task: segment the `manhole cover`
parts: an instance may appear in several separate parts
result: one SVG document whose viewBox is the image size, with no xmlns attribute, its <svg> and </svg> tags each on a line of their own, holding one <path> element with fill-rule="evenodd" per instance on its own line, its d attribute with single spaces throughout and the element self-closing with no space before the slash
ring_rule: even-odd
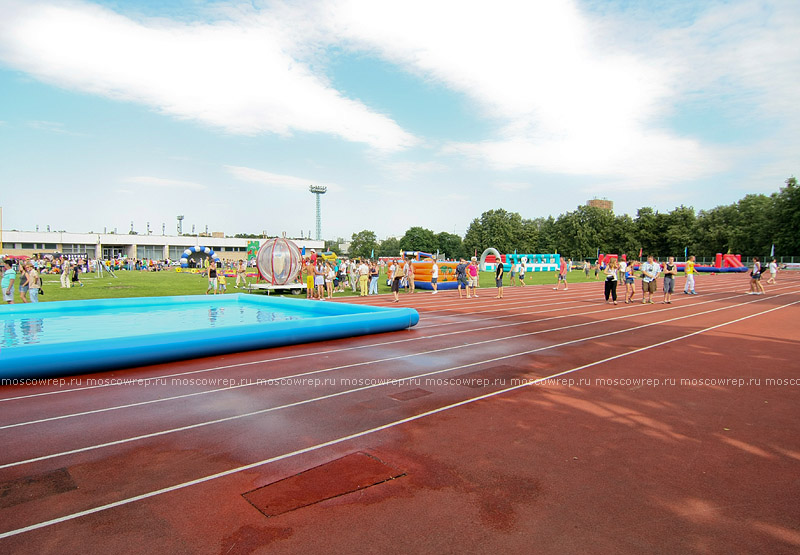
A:
<svg viewBox="0 0 800 555">
<path fill-rule="evenodd" d="M 411 400 L 432 394 L 432 392 L 419 388 L 405 391 L 399 393 L 388 396 L 399 401 L 406 401 Z"/>
<path fill-rule="evenodd" d="M 275 516 L 323 501 L 367 488 L 405 475 L 406 474 L 363 452 L 358 452 L 310 469 L 290 477 L 245 493 L 243 497 L 267 517 Z"/>
</svg>

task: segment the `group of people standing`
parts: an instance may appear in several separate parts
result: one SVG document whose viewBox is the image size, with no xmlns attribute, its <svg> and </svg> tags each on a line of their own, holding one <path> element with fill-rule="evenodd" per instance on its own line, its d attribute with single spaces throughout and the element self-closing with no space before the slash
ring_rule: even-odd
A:
<svg viewBox="0 0 800 555">
<path fill-rule="evenodd" d="M 655 261 L 651 254 L 644 263 L 639 263 L 639 272 L 641 272 L 642 286 L 641 284 L 642 296 L 641 304 L 654 304 L 653 296 L 657 293 L 657 282 L 659 277 L 663 276 L 663 296 L 662 304 L 671 304 L 673 294 L 675 290 L 675 281 L 678 271 L 677 264 L 674 257 L 670 257 L 663 265 Z M 625 289 L 625 304 L 633 303 L 636 292 L 635 282 L 636 278 L 634 263 L 612 258 L 603 266 L 604 284 L 604 295 L 606 303 L 612 302 L 617 305 L 617 288 L 620 280 L 624 281 Z M 685 269 L 686 281 L 683 293 L 692 295 L 696 294 L 694 278 L 696 274 L 695 265 L 695 257 L 693 256 L 686 262 Z"/>
<path fill-rule="evenodd" d="M 466 288 L 466 298 L 478 297 L 477 290 L 479 286 L 478 280 L 479 276 L 479 271 L 477 257 L 472 257 L 468 263 L 465 258 L 461 258 L 459 264 L 456 266 L 455 273 L 458 285 L 459 298 L 463 298 L 462 287 Z M 496 297 L 502 298 L 502 286 Z M 502 264 L 497 265 L 502 267 Z"/>
<path fill-rule="evenodd" d="M 14 304 L 15 286 L 19 280 L 19 291 L 20 297 L 23 303 L 35 303 L 39 302 L 39 294 L 42 287 L 42 282 L 40 274 L 30 259 L 19 265 L 19 272 L 15 267 L 15 260 L 8 259 L 4 261 L 2 268 L 2 278 L 0 278 L 0 287 L 2 288 L 3 300 L 8 304 Z"/>
<path fill-rule="evenodd" d="M 18 262 L 12 259 L 5 259 L 0 270 L 2 277 L 2 288 L 3 300 L 8 304 L 13 304 L 17 287 L 19 292 L 19 297 L 22 303 L 39 303 L 39 296 L 43 294 L 42 273 L 60 273 L 60 283 L 62 288 L 69 288 L 75 286 L 84 286 L 79 277 L 84 272 L 85 264 L 83 260 L 73 261 L 65 258 L 57 261 L 49 262 L 49 266 L 45 268 L 45 262 L 38 259 L 29 259 Z"/>
<path fill-rule="evenodd" d="M 672 304 L 672 296 L 675 291 L 675 282 L 678 272 L 678 268 L 674 257 L 669 257 L 664 264 L 657 262 L 651 254 L 646 262 L 638 264 L 642 280 L 642 304 L 654 304 L 653 296 L 657 293 L 657 281 L 659 277 L 663 278 L 663 304 Z M 635 282 L 636 278 L 634 264 L 612 258 L 603 266 L 604 282 L 604 295 L 606 303 L 612 302 L 617 305 L 617 288 L 620 280 L 624 280 L 625 288 L 625 304 L 633 303 L 636 291 Z M 684 271 L 686 278 L 683 293 L 689 295 L 695 295 L 696 257 L 691 255 L 685 264 Z M 765 290 L 761 282 L 761 276 L 764 270 L 758 257 L 754 257 L 750 285 L 750 294 L 764 294 Z M 776 276 L 778 268 L 777 261 L 773 258 L 768 268 L 771 276 L 767 283 L 776 284 Z"/>
<path fill-rule="evenodd" d="M 306 282 L 308 299 L 324 300 L 333 298 L 334 292 L 344 292 L 348 282 L 352 292 L 358 292 L 361 296 L 378 295 L 378 287 L 379 268 L 376 262 L 364 259 L 355 260 L 339 259 L 332 261 L 318 257 L 313 254 L 303 258 L 302 274 Z"/>
</svg>

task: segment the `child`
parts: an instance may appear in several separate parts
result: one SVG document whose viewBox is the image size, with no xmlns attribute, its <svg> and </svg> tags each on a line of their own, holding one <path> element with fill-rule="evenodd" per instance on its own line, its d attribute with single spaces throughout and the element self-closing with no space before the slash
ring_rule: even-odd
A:
<svg viewBox="0 0 800 555">
<path fill-rule="evenodd" d="M 80 282 L 80 278 L 79 274 L 80 274 L 82 268 L 80 263 L 76 263 L 73 267 L 72 282 L 73 286 L 78 286 L 83 287 L 83 283 Z"/>
<path fill-rule="evenodd" d="M 632 303 L 635 295 L 635 282 L 634 267 L 633 263 L 628 263 L 626 267 L 624 275 L 626 290 L 626 298 L 625 303 L 627 304 Z"/>
<path fill-rule="evenodd" d="M 226 277 L 224 271 L 223 271 L 219 273 L 218 280 L 218 293 L 222 294 L 226 293 L 226 284 L 227 282 Z"/>
</svg>

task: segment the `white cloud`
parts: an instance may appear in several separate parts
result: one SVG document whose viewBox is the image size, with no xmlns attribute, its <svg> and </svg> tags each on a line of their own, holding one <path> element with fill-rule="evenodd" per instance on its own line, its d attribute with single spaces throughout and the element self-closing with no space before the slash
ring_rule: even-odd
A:
<svg viewBox="0 0 800 555">
<path fill-rule="evenodd" d="M 302 177 L 277 174 L 252 168 L 237 166 L 225 166 L 225 169 L 233 176 L 242 181 L 298 191 L 307 191 L 310 185 L 321 186 L 325 186 L 331 192 L 344 190 L 338 184 Z"/>
<path fill-rule="evenodd" d="M 86 2 L 0 0 L 0 61 L 43 80 L 64 87 L 145 104 L 172 116 L 201 122 L 238 134 L 320 132 L 388 151 L 353 169 L 351 181 L 381 184 L 357 189 L 394 195 L 392 206 L 416 187 L 429 189 L 460 171 L 481 177 L 471 180 L 475 210 L 482 209 L 481 185 L 489 192 L 538 189 L 548 175 L 592 176 L 569 183 L 591 183 L 599 192 L 644 190 L 647 203 L 661 187 L 687 181 L 686 189 L 711 191 L 729 174 L 764 182 L 761 170 L 783 176 L 797 172 L 800 105 L 796 100 L 800 50 L 793 46 L 800 13 L 796 0 L 680 2 L 666 18 L 634 3 L 604 3 L 594 12 L 581 0 L 554 2 L 449 0 L 390 3 L 371 0 L 274 0 L 222 3 L 215 23 L 190 23 L 128 18 Z M 391 119 L 404 114 L 381 114 L 336 90 L 325 74 L 327 62 L 341 49 L 357 58 L 381 59 L 421 78 L 433 89 L 444 87 L 469 100 L 470 117 L 494 129 L 478 140 L 453 140 L 441 150 L 450 156 L 431 156 L 430 142 L 412 136 Z M 729 141 L 697 127 L 691 133 L 675 131 L 680 110 L 689 104 L 714 109 L 717 122 L 776 127 L 771 137 L 743 133 Z M 241 166 L 226 167 L 240 181 L 305 192 L 310 184 L 338 185 L 296 176 L 310 173 L 325 176 L 335 164 L 316 157 L 320 170 L 293 169 L 287 159 L 287 176 Z M 415 145 L 427 146 L 398 155 L 395 150 Z M 423 92 L 418 98 L 422 115 L 427 108 Z M 372 75 L 360 75 L 369 91 Z M 391 187 L 401 180 L 409 181 L 407 188 Z M 382 215 L 376 226 L 386 226 L 389 218 Z M 259 165 L 245 158 L 239 163 Z"/>
<path fill-rule="evenodd" d="M 205 190 L 209 188 L 205 185 L 188 181 L 148 176 L 136 176 L 125 178 L 121 181 L 125 183 L 155 187 L 167 189 Z"/>
<path fill-rule="evenodd" d="M 104 8 L 82 2 L 60 3 L 43 1 L 0 0 L 0 57 L 6 64 L 57 86 L 145 104 L 173 116 L 197 121 L 239 134 L 310 132 L 332 134 L 349 141 L 362 142 L 380 150 L 397 150 L 413 145 L 417 140 L 387 116 L 374 112 L 360 102 L 346 98 L 287 52 L 296 49 L 290 29 L 268 12 L 255 16 L 249 14 L 213 24 L 188 24 L 163 20 L 135 21 Z"/>
<path fill-rule="evenodd" d="M 763 102 L 755 98 L 754 112 L 797 113 L 796 82 L 799 49 L 790 47 L 798 22 L 797 2 L 777 0 L 773 2 L 707 5 L 696 22 L 665 29 L 651 17 L 639 28 L 635 19 L 643 12 L 615 12 L 604 17 L 588 14 L 576 1 L 550 2 L 502 1 L 489 4 L 482 2 L 412 0 L 390 5 L 369 0 L 331 0 L 324 11 L 331 35 L 353 50 L 371 52 L 429 80 L 433 80 L 472 98 L 482 115 L 496 122 L 494 137 L 479 142 L 450 144 L 443 150 L 488 161 L 495 168 L 525 168 L 560 174 L 593 175 L 655 185 L 695 179 L 731 168 L 737 161 L 733 153 L 697 138 L 672 132 L 668 119 L 679 102 L 693 99 L 706 84 L 713 84 L 712 95 L 734 96 L 747 107 L 756 91 L 764 94 Z"/>
</svg>

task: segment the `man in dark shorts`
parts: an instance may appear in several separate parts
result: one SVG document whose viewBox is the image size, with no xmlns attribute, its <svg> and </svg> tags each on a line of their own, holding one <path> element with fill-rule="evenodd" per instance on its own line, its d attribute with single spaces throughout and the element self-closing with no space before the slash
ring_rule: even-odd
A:
<svg viewBox="0 0 800 555">
<path fill-rule="evenodd" d="M 496 271 L 496 285 L 498 292 L 495 298 L 503 298 L 503 286 L 504 266 L 502 261 L 498 261 Z"/>
<path fill-rule="evenodd" d="M 675 277 L 677 273 L 677 266 L 675 263 L 675 258 L 670 256 L 665 266 L 663 277 L 663 285 L 664 297 L 663 304 L 671 304 L 671 297 L 674 291 Z"/>
<path fill-rule="evenodd" d="M 458 285 L 459 298 L 463 298 L 462 291 L 462 286 L 466 288 L 467 292 L 468 298 L 470 297 L 470 293 L 469 284 L 467 280 L 467 276 L 466 272 L 467 264 L 464 258 L 460 258 L 460 262 L 456 267 L 456 272 L 455 272 Z"/>
</svg>

